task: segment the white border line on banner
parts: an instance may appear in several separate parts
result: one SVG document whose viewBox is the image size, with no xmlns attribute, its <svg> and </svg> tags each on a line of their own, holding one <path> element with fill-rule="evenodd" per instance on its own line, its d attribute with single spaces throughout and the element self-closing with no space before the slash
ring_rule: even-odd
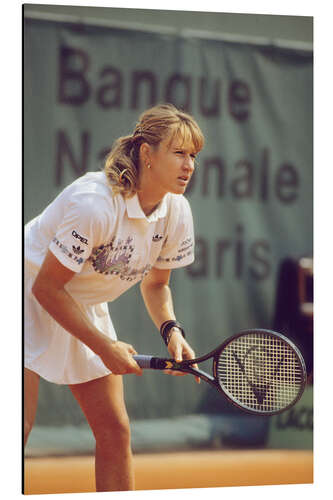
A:
<svg viewBox="0 0 333 500">
<path fill-rule="evenodd" d="M 313 44 L 308 42 L 285 40 L 258 36 L 242 35 L 227 33 L 221 34 L 214 32 L 203 30 L 182 29 L 163 26 L 160 25 L 156 26 L 139 23 L 118 21 L 111 21 L 103 19 L 72 15 L 73 14 L 62 14 L 39 12 L 27 12 L 23 18 L 30 20 L 70 24 L 77 24 L 83 26 L 95 27 L 133 31 L 172 36 L 178 36 L 188 38 L 203 39 L 217 41 L 253 45 L 258 46 L 269 47 L 306 52 L 313 52 Z"/>
</svg>

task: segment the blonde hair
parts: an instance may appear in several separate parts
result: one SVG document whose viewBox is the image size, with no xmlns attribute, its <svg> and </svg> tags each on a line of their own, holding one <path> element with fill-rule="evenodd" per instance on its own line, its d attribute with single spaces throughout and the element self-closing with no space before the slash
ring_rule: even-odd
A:
<svg viewBox="0 0 333 500">
<path fill-rule="evenodd" d="M 125 198 L 133 196 L 139 189 L 138 183 L 139 175 L 139 153 L 141 144 L 146 143 L 156 148 L 163 139 L 170 136 L 170 144 L 177 134 L 180 134 L 184 143 L 192 142 L 196 153 L 200 151 L 204 144 L 204 137 L 198 125 L 191 115 L 179 110 L 171 104 L 160 104 L 145 111 L 139 118 L 132 135 L 124 136 L 117 139 L 105 160 L 104 171 L 115 195 L 121 193 Z"/>
</svg>

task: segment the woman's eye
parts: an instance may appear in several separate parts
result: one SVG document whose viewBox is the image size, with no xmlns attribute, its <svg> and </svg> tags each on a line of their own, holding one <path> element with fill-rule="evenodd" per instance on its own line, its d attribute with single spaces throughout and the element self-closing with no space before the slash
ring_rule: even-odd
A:
<svg viewBox="0 0 333 500">
<path fill-rule="evenodd" d="M 182 156 L 186 155 L 186 152 L 181 150 L 179 150 L 174 152 L 176 153 L 174 154 Z M 192 158 L 194 162 L 195 161 L 197 156 L 197 155 L 193 153 L 194 154 L 190 154 L 191 160 Z"/>
</svg>

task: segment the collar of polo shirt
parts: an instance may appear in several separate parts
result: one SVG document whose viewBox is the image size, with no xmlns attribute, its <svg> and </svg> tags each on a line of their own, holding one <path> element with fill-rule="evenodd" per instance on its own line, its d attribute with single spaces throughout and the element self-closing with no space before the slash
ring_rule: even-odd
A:
<svg viewBox="0 0 333 500">
<path fill-rule="evenodd" d="M 167 214 L 167 210 L 166 195 L 162 200 L 154 211 L 148 216 L 146 216 L 141 207 L 137 194 L 130 198 L 126 198 L 126 203 L 128 218 L 145 219 L 149 222 L 156 222 L 160 218 L 164 218 Z"/>
</svg>

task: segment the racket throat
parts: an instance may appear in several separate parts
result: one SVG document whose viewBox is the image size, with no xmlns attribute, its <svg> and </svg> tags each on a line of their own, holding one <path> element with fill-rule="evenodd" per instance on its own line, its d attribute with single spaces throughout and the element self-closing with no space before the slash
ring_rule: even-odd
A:
<svg viewBox="0 0 333 500">
<path fill-rule="evenodd" d="M 193 370 L 189 367 L 190 368 L 185 371 L 189 373 L 191 373 L 196 376 L 198 376 L 205 381 L 212 384 L 216 389 L 216 386 L 215 377 L 207 373 L 202 370 L 198 369 L 193 369 Z"/>
</svg>

